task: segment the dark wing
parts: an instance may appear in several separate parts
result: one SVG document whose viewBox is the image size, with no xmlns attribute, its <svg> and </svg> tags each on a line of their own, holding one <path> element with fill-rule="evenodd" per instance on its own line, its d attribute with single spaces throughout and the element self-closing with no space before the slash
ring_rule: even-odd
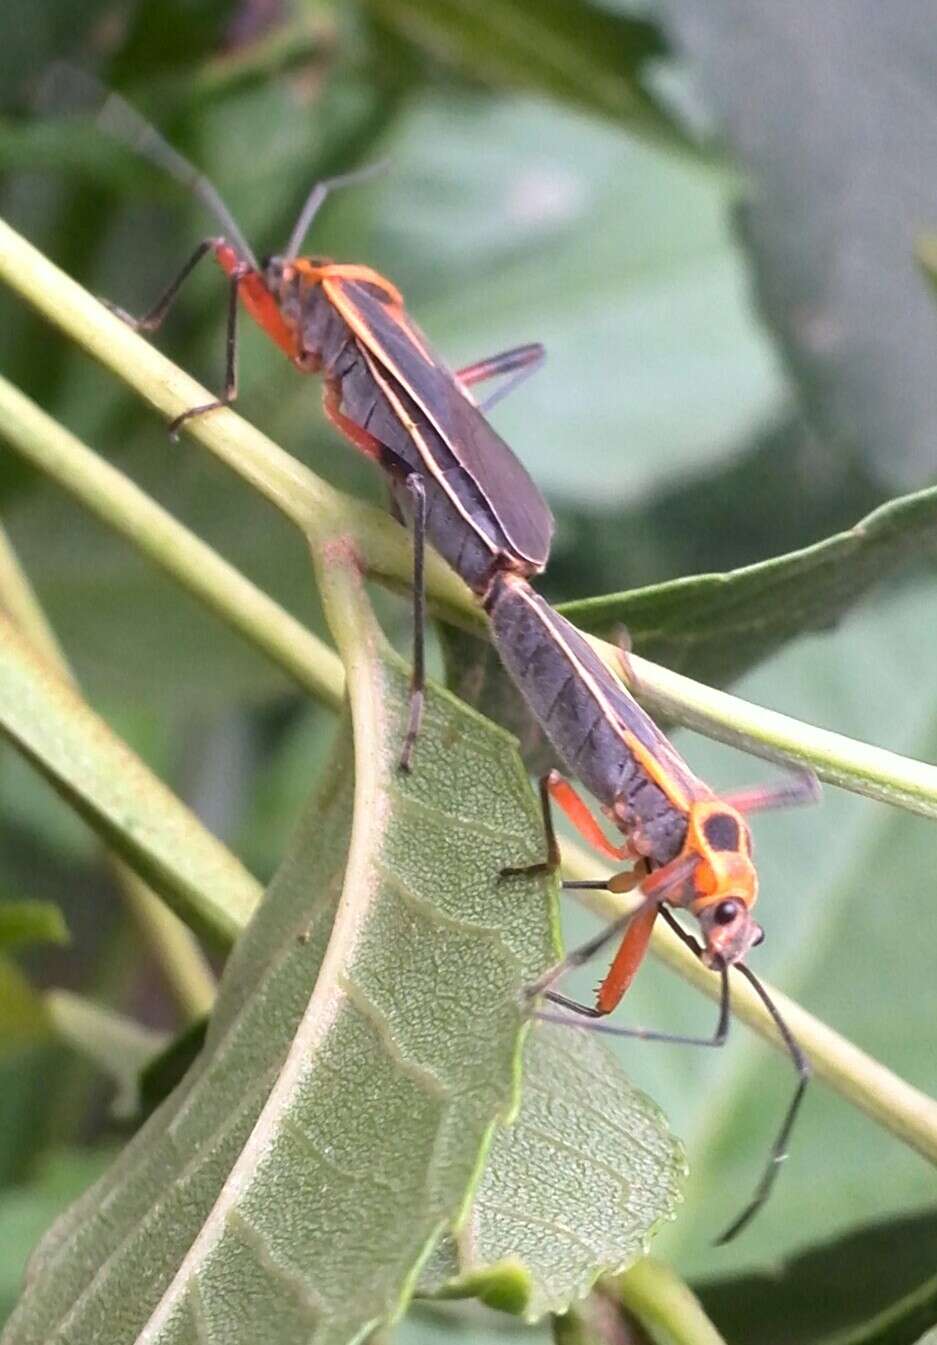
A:
<svg viewBox="0 0 937 1345">
<path fill-rule="evenodd" d="M 696 777 L 665 735 L 600 658 L 593 648 L 574 626 L 535 593 L 534 598 L 542 618 L 568 650 L 578 665 L 579 675 L 587 678 L 597 698 L 603 705 L 609 718 L 617 721 L 626 734 L 631 736 L 652 757 L 659 768 L 652 774 L 665 793 L 671 794 L 666 783 L 668 779 L 690 800 L 711 796 L 711 791 Z"/>
<path fill-rule="evenodd" d="M 515 455 L 462 390 L 454 374 L 437 359 L 421 333 L 402 310 L 365 283 L 330 277 L 324 282 L 329 298 L 378 364 L 404 388 L 444 440 L 459 464 L 474 480 L 516 553 L 540 569 L 548 559 L 553 529 L 553 516 L 535 483 Z"/>
</svg>

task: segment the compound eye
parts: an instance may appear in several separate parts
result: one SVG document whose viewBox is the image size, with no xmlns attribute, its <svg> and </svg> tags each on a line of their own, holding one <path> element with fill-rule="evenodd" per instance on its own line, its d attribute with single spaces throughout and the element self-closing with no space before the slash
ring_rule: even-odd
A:
<svg viewBox="0 0 937 1345">
<path fill-rule="evenodd" d="M 739 911 L 739 903 L 733 900 L 727 900 L 720 903 L 715 909 L 713 916 L 714 922 L 718 925 L 724 926 L 730 924 L 737 918 Z"/>
</svg>

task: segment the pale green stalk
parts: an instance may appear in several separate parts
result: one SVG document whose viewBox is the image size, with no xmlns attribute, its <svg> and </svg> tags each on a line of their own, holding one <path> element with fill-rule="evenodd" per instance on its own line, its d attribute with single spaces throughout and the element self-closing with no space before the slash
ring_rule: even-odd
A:
<svg viewBox="0 0 937 1345">
<path fill-rule="evenodd" d="M 190 1019 L 196 1019 L 210 1012 L 215 994 L 214 974 L 195 937 L 187 927 L 136 874 L 116 856 L 108 855 L 110 865 L 123 897 L 153 953 L 182 1012 Z M 64 678 L 74 684 L 74 675 L 4 529 L 0 526 L 0 604 L 39 655 Z"/>
<path fill-rule="evenodd" d="M 631 1313 L 657 1342 L 668 1345 L 727 1345 L 724 1339 L 706 1315 L 696 1296 L 668 1265 L 651 1257 L 645 1257 L 622 1275 L 602 1282 L 599 1291 L 609 1294 Z"/>
</svg>

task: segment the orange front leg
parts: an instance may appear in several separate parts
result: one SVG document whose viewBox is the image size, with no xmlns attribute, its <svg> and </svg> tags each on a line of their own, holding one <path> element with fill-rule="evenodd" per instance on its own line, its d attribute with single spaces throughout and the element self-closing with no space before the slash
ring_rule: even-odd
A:
<svg viewBox="0 0 937 1345">
<path fill-rule="evenodd" d="M 545 777 L 548 793 L 555 801 L 581 836 L 598 851 L 617 862 L 629 858 L 642 858 L 631 843 L 627 841 L 620 846 L 612 845 L 588 807 L 568 781 L 554 770 Z"/>
<path fill-rule="evenodd" d="M 606 976 L 599 987 L 596 1002 L 596 1011 L 603 1016 L 613 1012 L 630 986 L 645 956 L 659 909 L 657 901 L 651 901 L 635 913 L 627 927 L 622 941 Z"/>
</svg>

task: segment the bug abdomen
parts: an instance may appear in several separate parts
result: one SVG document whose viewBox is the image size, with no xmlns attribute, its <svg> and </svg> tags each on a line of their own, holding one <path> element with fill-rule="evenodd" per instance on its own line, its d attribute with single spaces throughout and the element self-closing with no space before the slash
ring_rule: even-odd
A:
<svg viewBox="0 0 937 1345">
<path fill-rule="evenodd" d="M 502 661 L 568 771 L 607 807 L 620 811 L 623 832 L 639 832 L 655 865 L 664 864 L 681 852 L 686 833 L 686 817 L 651 778 L 629 746 L 629 725 L 619 712 L 626 706 L 630 716 L 648 718 L 599 661 L 584 658 L 582 636 L 523 581 L 505 578 L 495 584 L 488 606 L 494 644 Z"/>
</svg>

